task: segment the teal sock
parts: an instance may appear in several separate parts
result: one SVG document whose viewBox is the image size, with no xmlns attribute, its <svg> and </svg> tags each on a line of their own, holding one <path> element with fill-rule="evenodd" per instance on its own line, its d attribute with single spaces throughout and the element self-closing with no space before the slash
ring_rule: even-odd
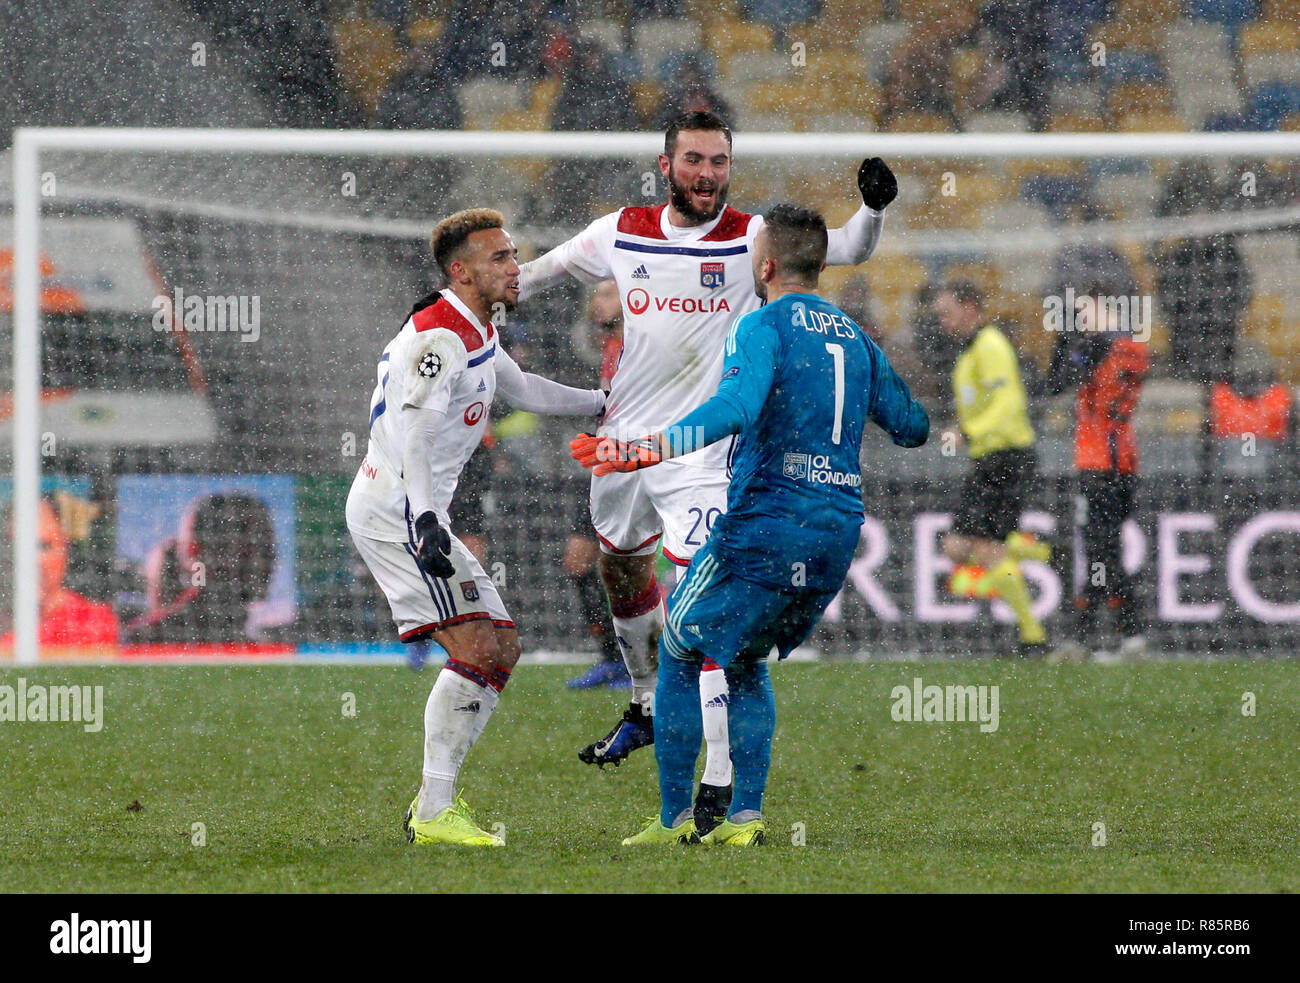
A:
<svg viewBox="0 0 1300 983">
<path fill-rule="evenodd" d="M 776 719 L 775 700 L 766 657 L 734 660 L 725 670 L 730 691 L 729 714 L 729 731 L 733 769 L 733 797 L 730 809 L 731 817 L 751 811 L 760 814 L 771 758 L 771 749 Z"/>
<path fill-rule="evenodd" d="M 658 765 L 661 796 L 661 821 L 665 827 L 672 827 L 680 815 L 692 807 L 695 766 L 703 736 L 702 714 L 699 696 L 700 657 L 697 652 L 689 652 L 687 658 L 681 658 L 670 653 L 661 640 L 659 651 L 658 677 L 655 698 L 655 752 Z"/>
</svg>

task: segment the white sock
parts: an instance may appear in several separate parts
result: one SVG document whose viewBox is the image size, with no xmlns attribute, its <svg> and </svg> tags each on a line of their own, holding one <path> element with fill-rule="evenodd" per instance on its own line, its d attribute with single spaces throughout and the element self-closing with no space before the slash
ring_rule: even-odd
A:
<svg viewBox="0 0 1300 983">
<path fill-rule="evenodd" d="M 724 788 L 732 783 L 732 765 L 729 754 L 727 697 L 728 689 L 724 671 L 719 668 L 700 672 L 700 696 L 703 720 L 703 731 L 706 744 L 706 763 L 701 783 Z"/>
<path fill-rule="evenodd" d="M 662 604 L 656 604 L 653 609 L 635 617 L 611 616 L 625 664 L 632 680 L 633 702 L 640 704 L 646 713 L 652 715 L 658 663 L 658 637 L 663 628 L 664 621 Z"/>
<path fill-rule="evenodd" d="M 471 747 L 475 746 L 482 735 L 498 703 L 500 696 L 500 692 L 490 687 L 480 687 L 483 693 L 480 712 L 474 716 L 474 727 L 471 739 Z"/>
<path fill-rule="evenodd" d="M 497 693 L 489 687 L 481 686 L 445 667 L 439 674 L 426 703 L 423 781 L 418 800 L 415 818 L 422 821 L 430 819 L 452 804 L 459 772 L 467 754 L 483 730 L 497 702 Z"/>
</svg>

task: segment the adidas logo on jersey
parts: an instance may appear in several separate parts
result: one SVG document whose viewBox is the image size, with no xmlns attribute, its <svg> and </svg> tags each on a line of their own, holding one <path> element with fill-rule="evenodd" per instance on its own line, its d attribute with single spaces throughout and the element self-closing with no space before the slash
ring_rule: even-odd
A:
<svg viewBox="0 0 1300 983">
<path fill-rule="evenodd" d="M 486 391 L 486 385 L 485 380 L 480 379 L 478 386 L 476 391 L 481 393 Z"/>
<path fill-rule="evenodd" d="M 648 280 L 651 277 L 643 263 L 631 274 L 631 278 Z"/>
<path fill-rule="evenodd" d="M 457 712 L 480 713 L 481 706 L 479 701 L 472 701 L 463 706 L 458 706 L 453 709 Z"/>
</svg>

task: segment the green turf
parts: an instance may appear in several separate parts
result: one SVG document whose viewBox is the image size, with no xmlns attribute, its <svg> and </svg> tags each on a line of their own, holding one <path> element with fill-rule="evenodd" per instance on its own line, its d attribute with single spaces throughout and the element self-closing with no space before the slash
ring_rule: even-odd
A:
<svg viewBox="0 0 1300 983">
<path fill-rule="evenodd" d="M 658 809 L 653 757 L 642 751 L 621 768 L 601 772 L 577 762 L 576 748 L 605 732 L 621 709 L 620 694 L 566 692 L 571 667 L 521 667 L 462 776 L 466 796 L 485 825 L 504 822 L 507 846 L 498 850 L 411 847 L 400 836 L 400 820 L 418 782 L 423 705 L 434 675 L 390 666 L 137 667 L 43 667 L 0 670 L 0 683 L 102 684 L 106 707 L 103 731 L 91 734 L 72 723 L 0 723 L 0 891 L 1089 891 L 1294 891 L 1300 888 L 1300 847 L 1297 842 L 1300 674 L 1287 662 L 1052 668 L 996 662 L 774 665 L 779 718 L 766 814 L 774 836 L 762 850 L 701 848 L 636 851 L 618 845 Z M 1000 685 L 1000 729 L 983 735 L 973 723 L 903 723 L 890 718 L 890 689 L 919 675 L 928 683 Z M 1242 693 L 1257 694 L 1257 716 L 1242 716 Z M 206 826 L 206 846 L 192 845 L 193 823 Z M 1091 845 L 1096 822 L 1106 825 L 1107 845 Z M 356 694 L 356 717 L 342 714 L 345 693 Z M 796 823 L 806 830 L 806 847 L 791 844 Z"/>
</svg>

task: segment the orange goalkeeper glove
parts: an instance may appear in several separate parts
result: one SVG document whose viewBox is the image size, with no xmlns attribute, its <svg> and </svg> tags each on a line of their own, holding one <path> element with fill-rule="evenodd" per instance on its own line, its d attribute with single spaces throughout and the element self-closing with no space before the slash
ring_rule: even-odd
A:
<svg viewBox="0 0 1300 983">
<path fill-rule="evenodd" d="M 603 475 L 615 472 L 629 472 L 661 463 L 663 456 L 657 448 L 660 443 L 657 436 L 649 436 L 628 442 L 621 441 L 608 437 L 596 437 L 582 432 L 570 444 L 571 456 L 586 468 L 592 469 L 594 474 Z"/>
</svg>

